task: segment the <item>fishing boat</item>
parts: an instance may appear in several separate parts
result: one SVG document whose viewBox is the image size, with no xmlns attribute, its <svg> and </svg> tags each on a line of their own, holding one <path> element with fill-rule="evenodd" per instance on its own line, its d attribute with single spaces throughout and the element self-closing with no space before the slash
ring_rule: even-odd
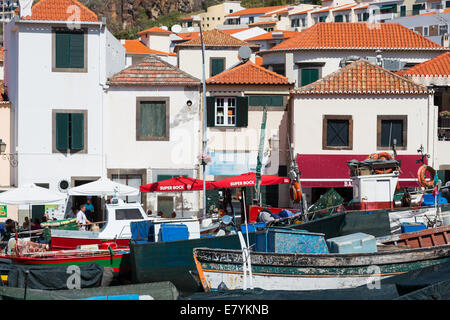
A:
<svg viewBox="0 0 450 320">
<path fill-rule="evenodd" d="M 130 224 L 134 222 L 145 221 L 152 221 L 157 225 L 172 223 L 177 224 L 181 223 L 187 225 L 190 231 L 190 235 L 194 238 L 199 236 L 200 229 L 197 217 L 185 218 L 172 218 L 148 217 L 139 203 L 125 203 L 122 199 L 114 198 L 111 203 L 106 205 L 106 220 L 103 224 L 102 228 L 92 228 L 88 231 L 73 230 L 51 229 L 50 234 L 51 240 L 50 245 L 52 250 L 66 250 L 75 249 L 81 245 L 100 245 L 106 241 L 115 243 L 121 247 L 127 247 L 131 236 Z"/>
<path fill-rule="evenodd" d="M 131 278 L 133 283 L 141 283 L 165 281 L 170 281 L 176 286 L 178 290 L 184 294 L 196 292 L 202 289 L 196 278 L 191 275 L 196 271 L 195 263 L 192 254 L 194 248 L 199 247 L 234 249 L 240 249 L 240 241 L 237 234 L 232 232 L 228 234 L 221 235 L 220 231 L 216 235 L 212 234 L 194 239 L 155 242 L 151 240 L 130 240 L 130 252 Z M 250 243 L 255 243 L 254 232 L 249 228 L 248 238 Z M 154 239 L 156 236 L 149 235 L 148 239 Z"/>
<path fill-rule="evenodd" d="M 324 247 L 325 241 L 322 234 L 318 234 L 282 229 L 274 229 L 272 235 L 279 235 L 278 250 L 274 252 L 250 251 L 248 260 L 244 261 L 244 250 L 215 249 L 211 248 L 194 248 L 194 258 L 204 291 L 213 291 L 223 284 L 229 289 L 243 289 L 249 279 L 254 287 L 270 290 L 319 290 L 343 288 L 352 288 L 363 285 L 368 285 L 391 276 L 437 264 L 450 261 L 450 251 L 449 236 L 450 226 L 440 228 L 415 232 L 403 238 L 421 238 L 421 241 L 415 239 L 415 243 L 421 243 L 421 247 L 412 247 L 405 245 L 396 238 L 385 237 L 380 240 L 376 249 L 370 252 L 365 251 L 349 253 L 331 253 L 326 250 L 330 245 L 328 241 Z M 294 243 L 298 245 L 302 244 L 308 244 L 308 250 L 295 251 L 288 247 Z M 268 242 L 267 234 L 258 233 L 256 241 L 258 246 L 258 237 Z M 358 245 L 364 248 L 365 238 L 356 238 Z M 429 237 L 437 240 L 435 242 L 423 240 Z M 341 244 L 348 245 L 349 239 L 342 240 Z M 245 271 L 250 267 L 251 273 L 250 277 Z"/>
</svg>

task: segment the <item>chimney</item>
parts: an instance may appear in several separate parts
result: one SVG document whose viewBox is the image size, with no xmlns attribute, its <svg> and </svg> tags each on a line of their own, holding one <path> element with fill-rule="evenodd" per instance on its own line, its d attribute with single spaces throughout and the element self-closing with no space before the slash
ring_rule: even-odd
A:
<svg viewBox="0 0 450 320">
<path fill-rule="evenodd" d="M 33 0 L 19 0 L 20 16 L 20 18 L 30 16 L 32 16 L 32 8 Z"/>
<path fill-rule="evenodd" d="M 445 47 L 449 47 L 449 35 L 450 34 L 446 33 L 442 36 L 442 46 Z"/>
</svg>

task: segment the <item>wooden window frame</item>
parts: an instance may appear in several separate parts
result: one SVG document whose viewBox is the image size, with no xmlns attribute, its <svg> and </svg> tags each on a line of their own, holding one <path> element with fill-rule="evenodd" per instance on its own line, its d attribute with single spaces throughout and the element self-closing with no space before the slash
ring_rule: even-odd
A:
<svg viewBox="0 0 450 320">
<path fill-rule="evenodd" d="M 213 71 L 212 68 L 212 63 L 213 59 L 216 60 L 223 60 L 223 63 L 224 69 L 221 73 L 226 70 L 226 57 L 210 57 L 209 62 L 209 73 L 210 77 L 213 77 L 212 72 Z M 218 74 L 220 74 L 219 72 Z"/>
<path fill-rule="evenodd" d="M 70 109 L 53 109 L 52 112 L 52 153 L 60 153 L 65 154 L 69 153 L 71 154 L 80 153 L 84 154 L 88 153 L 88 110 Z M 59 150 L 56 147 L 56 113 L 78 113 L 84 115 L 84 146 L 83 150 L 79 150 L 67 149 L 67 151 Z"/>
<path fill-rule="evenodd" d="M 107 176 L 111 181 L 113 177 L 113 175 L 140 175 L 142 179 L 142 184 L 146 184 L 147 182 L 147 170 L 145 169 L 107 169 Z M 147 212 L 147 194 L 149 193 L 141 192 L 141 202 L 143 206 L 144 211 Z"/>
<path fill-rule="evenodd" d="M 136 100 L 136 141 L 170 141 L 170 97 L 137 97 Z M 164 101 L 166 106 L 166 131 L 164 137 L 150 137 L 144 136 L 140 134 L 140 103 L 145 101 L 151 102 Z"/>
<path fill-rule="evenodd" d="M 56 28 L 52 28 L 52 72 L 60 72 L 83 73 L 87 73 L 88 71 L 88 34 L 87 29 L 83 28 L 82 30 L 84 35 L 84 68 L 57 68 L 56 65 L 56 32 L 66 30 L 64 31 L 69 31 L 71 30 L 66 28 L 60 27 L 54 27 Z"/>
<path fill-rule="evenodd" d="M 352 150 L 353 148 L 353 119 L 351 115 L 323 115 L 322 145 L 322 149 L 325 150 Z M 348 141 L 348 145 L 346 146 L 328 146 L 327 143 L 327 121 L 330 120 L 347 120 L 349 123 Z"/>
<path fill-rule="evenodd" d="M 391 150 L 393 146 L 389 147 L 385 146 L 381 146 L 381 124 L 383 120 L 402 120 L 403 122 L 403 128 L 402 132 L 403 146 L 396 146 L 397 151 L 398 150 L 406 150 L 407 148 L 407 134 L 408 130 L 407 125 L 408 121 L 408 116 L 406 115 L 377 115 L 377 150 Z"/>
</svg>

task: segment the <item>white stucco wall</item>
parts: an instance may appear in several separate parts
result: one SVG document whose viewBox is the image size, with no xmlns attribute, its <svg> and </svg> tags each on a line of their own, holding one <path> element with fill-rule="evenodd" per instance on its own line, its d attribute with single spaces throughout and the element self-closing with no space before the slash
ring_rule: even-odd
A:
<svg viewBox="0 0 450 320">
<path fill-rule="evenodd" d="M 57 183 L 63 179 L 71 181 L 71 177 L 99 177 L 105 172 L 103 164 L 103 113 L 103 92 L 102 85 L 106 79 L 106 74 L 121 68 L 121 63 L 125 64 L 125 59 L 114 55 L 120 53 L 111 37 L 107 40 L 105 36 L 105 27 L 99 28 L 99 24 L 82 25 L 87 28 L 87 72 L 52 72 L 52 23 L 16 23 L 12 21 L 6 29 L 7 38 L 11 38 L 8 57 L 13 65 L 8 70 L 8 86 L 13 89 L 8 91 L 13 105 L 17 112 L 13 115 L 17 133 L 11 138 L 17 147 L 18 157 L 17 177 L 19 186 L 28 183 L 49 183 L 50 189 L 57 190 Z M 85 121 L 87 128 L 87 152 L 74 154 L 57 152 L 53 154 L 52 145 L 54 135 L 52 131 L 52 113 L 53 109 L 74 110 L 86 110 L 87 114 Z M 110 57 L 107 62 L 106 55 L 108 50 Z M 107 48 L 107 43 L 113 47 Z"/>
<path fill-rule="evenodd" d="M 171 50 L 171 41 L 169 35 L 170 34 L 159 35 L 161 34 L 150 34 L 149 37 L 149 41 L 147 46 L 151 49 L 152 49 L 165 52 L 170 52 Z"/>
<path fill-rule="evenodd" d="M 194 48 L 190 49 L 186 48 L 180 48 L 178 52 L 178 59 L 179 65 L 178 67 L 182 70 L 199 79 L 202 79 L 202 52 L 200 48 Z M 225 58 L 225 70 L 231 67 L 240 61 L 238 57 L 238 52 L 239 48 L 225 49 L 220 48 L 216 50 L 208 49 L 205 50 L 205 75 L 207 80 L 210 76 L 210 58 L 223 57 Z M 254 54 L 252 54 L 252 61 L 254 61 Z"/>
<path fill-rule="evenodd" d="M 199 106 L 200 96 L 198 87 L 178 87 L 157 86 L 142 88 L 130 88 L 110 87 L 105 96 L 105 143 L 106 165 L 108 169 L 146 169 L 147 180 L 142 183 L 155 183 L 157 174 L 164 174 L 177 175 L 186 174 L 191 177 L 197 178 L 197 157 L 200 152 L 200 129 Z M 169 97 L 170 109 L 169 113 L 170 127 L 170 141 L 136 141 L 136 101 L 137 97 Z M 173 193 L 146 193 L 147 207 L 155 214 L 158 207 L 158 196 L 172 196 L 178 205 L 176 209 L 177 215 L 181 217 L 181 196 L 179 192 Z M 185 207 L 185 215 L 197 214 L 198 209 L 200 192 L 185 192 L 183 195 Z M 189 110 L 186 103 L 189 99 L 194 103 Z"/>
<path fill-rule="evenodd" d="M 334 154 L 338 153 L 353 154 L 368 154 L 377 152 L 377 115 L 407 115 L 407 150 L 398 150 L 398 154 L 417 154 L 417 150 L 422 144 L 426 153 L 433 154 L 433 146 L 429 139 L 432 129 L 429 125 L 430 115 L 434 111 L 434 107 L 430 105 L 428 95 L 374 96 L 353 95 L 349 96 L 310 95 L 306 96 L 300 95 L 295 97 L 292 110 L 293 114 L 292 123 L 294 150 L 294 154 Z M 322 150 L 323 115 L 351 115 L 353 120 L 353 149 L 341 151 L 329 150 Z"/>
</svg>

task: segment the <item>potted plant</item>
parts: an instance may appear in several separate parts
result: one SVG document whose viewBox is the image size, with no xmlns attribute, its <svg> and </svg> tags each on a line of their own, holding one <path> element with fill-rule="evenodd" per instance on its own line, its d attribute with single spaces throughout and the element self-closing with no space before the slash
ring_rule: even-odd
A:
<svg viewBox="0 0 450 320">
<path fill-rule="evenodd" d="M 439 117 L 448 118 L 450 118 L 450 111 L 446 110 L 442 110 L 444 111 L 439 112 Z"/>
</svg>

